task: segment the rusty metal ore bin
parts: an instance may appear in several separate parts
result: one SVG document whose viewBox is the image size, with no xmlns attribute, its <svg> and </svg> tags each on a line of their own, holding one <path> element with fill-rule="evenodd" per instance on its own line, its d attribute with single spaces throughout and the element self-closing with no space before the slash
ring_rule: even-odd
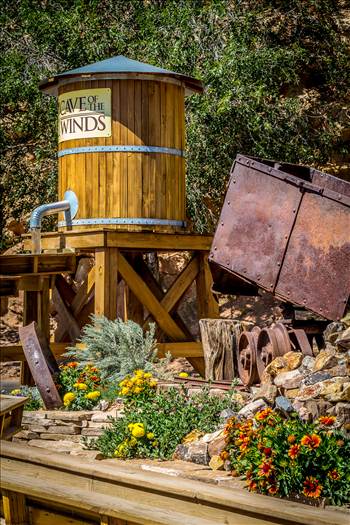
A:
<svg viewBox="0 0 350 525">
<path fill-rule="evenodd" d="M 303 307 L 328 319 L 336 320 L 342 317 L 349 301 L 350 287 L 350 183 L 308 167 L 280 163 L 238 155 L 232 167 L 230 181 L 213 242 L 209 259 L 214 281 L 214 290 L 224 293 L 243 295 L 257 295 L 259 288 L 265 289 L 284 301 Z"/>
</svg>

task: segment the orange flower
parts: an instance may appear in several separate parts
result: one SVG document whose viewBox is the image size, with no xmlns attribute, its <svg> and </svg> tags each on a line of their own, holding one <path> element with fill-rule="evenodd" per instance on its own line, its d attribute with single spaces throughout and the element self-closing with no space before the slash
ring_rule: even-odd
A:
<svg viewBox="0 0 350 525">
<path fill-rule="evenodd" d="M 288 455 L 293 461 L 299 454 L 301 446 L 297 444 L 295 444 L 291 446 L 288 451 Z"/>
<path fill-rule="evenodd" d="M 263 421 L 268 418 L 271 414 L 272 413 L 272 409 L 271 408 L 267 408 L 263 410 L 256 413 L 255 418 L 257 421 Z"/>
<path fill-rule="evenodd" d="M 272 448 L 268 447 L 265 447 L 263 450 L 263 452 L 266 457 L 270 457 L 272 454 Z"/>
<path fill-rule="evenodd" d="M 296 436 L 292 434 L 293 435 L 288 436 L 288 438 L 287 439 L 290 444 L 291 444 L 295 443 L 296 439 Z"/>
<path fill-rule="evenodd" d="M 305 479 L 303 486 L 303 494 L 308 497 L 314 498 L 318 498 L 321 494 L 323 487 L 315 477 L 310 476 Z"/>
<path fill-rule="evenodd" d="M 251 480 L 252 481 L 249 481 L 247 486 L 250 491 L 256 491 L 257 487 L 257 486 L 256 482 L 255 482 Z"/>
<path fill-rule="evenodd" d="M 337 440 L 336 444 L 338 444 L 336 445 L 340 447 L 344 446 L 344 442 L 345 444 L 344 440 L 340 440 L 342 439 L 338 440 Z"/>
<path fill-rule="evenodd" d="M 70 362 L 66 365 L 70 368 L 76 368 L 78 365 L 78 363 L 76 362 Z"/>
<path fill-rule="evenodd" d="M 271 463 L 271 461 L 269 462 L 264 462 L 259 465 L 259 469 L 258 474 L 260 476 L 269 477 L 274 469 L 274 468 Z"/>
<path fill-rule="evenodd" d="M 340 475 L 336 469 L 332 469 L 334 470 L 329 471 L 327 475 L 330 478 L 334 480 L 336 480 L 340 479 Z"/>
<path fill-rule="evenodd" d="M 313 435 L 306 435 L 302 437 L 301 441 L 301 445 L 306 446 L 310 449 L 314 449 L 318 448 L 321 442 L 321 438 L 316 434 L 311 434 Z"/>
<path fill-rule="evenodd" d="M 278 489 L 276 485 L 271 486 L 268 490 L 269 494 L 273 495 L 277 493 L 278 491 Z"/>
<path fill-rule="evenodd" d="M 334 424 L 336 420 L 336 417 L 334 416 L 321 416 L 320 418 L 319 416 L 319 421 L 322 425 L 329 426 L 330 426 Z"/>
<path fill-rule="evenodd" d="M 229 457 L 229 452 L 225 450 L 223 450 L 220 454 L 220 458 L 224 461 L 228 459 Z"/>
</svg>

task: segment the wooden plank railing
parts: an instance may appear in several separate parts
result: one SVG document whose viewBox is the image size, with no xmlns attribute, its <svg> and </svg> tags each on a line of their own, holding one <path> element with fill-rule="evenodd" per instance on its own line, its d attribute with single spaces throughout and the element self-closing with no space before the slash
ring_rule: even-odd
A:
<svg viewBox="0 0 350 525">
<path fill-rule="evenodd" d="M 201 482 L 176 478 L 157 473 L 142 470 L 137 466 L 118 461 L 99 462 L 52 453 L 24 445 L 1 442 L 1 487 L 6 525 L 21 525 L 28 522 L 34 525 L 80 525 L 84 524 L 117 525 L 212 525 L 216 524 L 245 525 L 265 525 L 273 523 L 283 525 L 301 524 L 314 525 L 348 525 L 349 514 L 345 512 L 321 509 L 270 497 L 252 494 L 244 490 L 214 486 Z"/>
</svg>

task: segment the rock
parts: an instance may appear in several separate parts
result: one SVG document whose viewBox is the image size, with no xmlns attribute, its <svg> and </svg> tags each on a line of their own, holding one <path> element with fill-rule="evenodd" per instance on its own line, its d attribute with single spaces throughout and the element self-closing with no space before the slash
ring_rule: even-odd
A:
<svg viewBox="0 0 350 525">
<path fill-rule="evenodd" d="M 301 388 L 300 387 L 299 393 L 296 399 L 300 401 L 305 401 L 316 398 L 319 394 L 321 390 L 321 383 L 316 383 L 314 384 L 309 386 L 305 386 Z"/>
<path fill-rule="evenodd" d="M 302 361 L 302 365 L 301 363 L 302 369 L 312 371 L 315 363 L 315 358 L 311 356 L 305 356 Z"/>
<path fill-rule="evenodd" d="M 320 387 L 320 391 L 319 395 L 326 398 L 331 401 L 330 397 L 337 397 L 337 396 L 343 389 L 343 385 L 347 382 L 347 378 L 345 377 L 337 377 L 330 379 L 326 380 L 321 383 L 319 383 Z M 334 400 L 337 401 L 337 399 Z M 331 396 L 329 397 L 326 396 Z"/>
<path fill-rule="evenodd" d="M 209 467 L 213 470 L 224 470 L 224 462 L 219 455 L 216 455 L 212 456 L 209 463 Z"/>
<path fill-rule="evenodd" d="M 74 443 L 80 443 L 81 435 L 71 435 L 67 436 L 66 434 L 53 433 L 49 433 L 45 432 L 47 433 L 41 433 L 40 435 L 40 439 L 46 440 L 59 441 L 68 441 Z"/>
<path fill-rule="evenodd" d="M 287 364 L 283 357 L 279 356 L 278 356 L 270 363 L 269 363 L 265 369 L 265 372 L 270 375 L 274 377 L 275 376 L 279 373 L 283 372 L 288 371 Z"/>
<path fill-rule="evenodd" d="M 284 391 L 285 397 L 286 397 L 290 399 L 295 399 L 299 394 L 300 390 L 297 388 L 293 389 L 289 389 Z"/>
<path fill-rule="evenodd" d="M 294 412 L 294 409 L 292 404 L 290 400 L 283 396 L 278 396 L 275 401 L 275 405 L 276 409 L 283 413 L 283 414 L 287 416 L 293 412 Z"/>
<path fill-rule="evenodd" d="M 320 415 L 325 415 L 329 409 L 331 405 L 323 400 L 310 400 L 305 402 L 301 402 L 297 400 L 293 404 L 294 409 L 302 420 L 311 422 L 316 420 Z"/>
<path fill-rule="evenodd" d="M 230 418 L 236 415 L 236 412 L 233 410 L 229 408 L 227 408 L 221 412 L 219 416 L 222 420 L 226 421 Z"/>
<path fill-rule="evenodd" d="M 246 405 L 239 411 L 237 415 L 241 418 L 250 418 L 254 416 L 257 412 L 265 408 L 267 408 L 267 404 L 261 399 L 251 402 Z"/>
<path fill-rule="evenodd" d="M 202 441 L 196 441 L 186 444 L 179 444 L 176 448 L 172 459 L 179 459 L 185 461 L 189 461 L 198 464 L 202 465 L 206 465 L 209 463 L 208 444 Z"/>
<path fill-rule="evenodd" d="M 319 371 L 321 372 L 316 372 L 312 373 L 309 375 L 301 382 L 301 386 L 307 386 L 326 380 L 331 378 L 332 377 L 330 373 L 327 372 L 329 371 Z"/>
<path fill-rule="evenodd" d="M 32 432 L 40 433 L 45 432 L 47 432 L 47 428 L 49 428 L 42 425 L 38 425 L 32 424 L 34 425 L 30 425 L 29 428 Z"/>
<path fill-rule="evenodd" d="M 273 383 L 273 379 L 272 375 L 269 374 L 271 373 L 266 372 L 266 369 L 265 369 L 262 374 L 261 379 L 261 384 L 271 384 Z"/>
<path fill-rule="evenodd" d="M 332 377 L 339 377 L 344 376 L 342 377 L 349 376 L 350 374 L 350 368 L 347 361 L 345 362 L 338 361 L 338 365 L 334 367 L 327 369 L 327 373 Z"/>
<path fill-rule="evenodd" d="M 335 386 L 334 391 L 329 392 L 329 391 L 325 394 L 323 394 L 326 399 L 332 402 L 338 402 L 345 401 L 350 402 L 350 382 L 348 383 L 344 383 L 343 385 L 335 384 Z M 340 387 L 341 388 L 336 388 L 336 387 Z"/>
<path fill-rule="evenodd" d="M 300 373 L 298 369 L 292 370 L 287 372 L 283 372 L 277 375 L 274 380 L 274 384 L 278 387 L 282 387 L 286 389 L 293 389 L 299 387 L 304 377 L 304 375 Z"/>
<path fill-rule="evenodd" d="M 86 426 L 83 428 L 97 428 L 101 429 L 108 428 L 111 426 L 111 422 L 110 421 L 102 422 L 98 422 L 88 421 L 87 423 L 86 421 Z"/>
<path fill-rule="evenodd" d="M 45 430 L 44 431 L 48 433 L 55 433 L 71 435 L 78 434 L 81 432 L 81 427 L 74 425 L 54 425 L 56 426 L 51 426 L 49 427 Z"/>
<path fill-rule="evenodd" d="M 96 410 L 105 411 L 107 411 L 109 407 L 110 403 L 106 400 L 100 400 L 97 406 L 96 405 Z"/>
<path fill-rule="evenodd" d="M 283 355 L 283 359 L 286 363 L 287 366 L 289 370 L 293 370 L 297 368 L 301 365 L 303 358 L 303 354 L 300 352 L 298 352 L 291 351 Z"/>
<path fill-rule="evenodd" d="M 114 418 L 119 417 L 121 414 L 119 410 L 118 412 L 115 408 L 114 410 L 106 411 L 102 411 L 96 412 L 92 415 L 91 420 L 93 422 L 109 422 L 109 418 L 113 417 Z"/>
<path fill-rule="evenodd" d="M 340 332 L 341 333 L 344 329 L 344 324 L 341 322 L 331 322 L 326 328 L 323 334 L 325 341 L 327 341 L 331 343 L 334 343 L 338 337 Z"/>
<path fill-rule="evenodd" d="M 350 403 L 338 402 L 337 404 L 330 409 L 328 411 L 329 414 L 334 415 L 338 418 L 343 422 L 346 423 L 350 422 Z"/>
<path fill-rule="evenodd" d="M 262 399 L 267 403 L 271 405 L 273 405 L 278 392 L 276 386 L 272 384 L 266 384 L 257 389 L 253 396 L 253 401 L 260 399 Z"/>
<path fill-rule="evenodd" d="M 315 372 L 319 371 L 336 366 L 338 364 L 338 360 L 335 354 L 335 350 L 331 351 L 332 350 L 321 350 L 319 354 L 317 356 L 315 360 L 315 362 L 313 370 Z"/>
<path fill-rule="evenodd" d="M 35 417 L 42 417 L 48 419 L 56 420 L 69 421 L 72 423 L 79 422 L 85 420 L 90 420 L 93 414 L 93 411 L 76 411 L 54 410 L 41 411 L 35 412 Z M 33 414 L 33 412 L 24 412 L 24 415 Z"/>
<path fill-rule="evenodd" d="M 226 440 L 224 435 L 221 435 L 211 442 L 209 443 L 208 448 L 208 453 L 210 457 L 212 457 L 220 454 L 224 449 L 226 445 Z"/>
<path fill-rule="evenodd" d="M 97 437 L 101 435 L 103 433 L 103 429 L 101 427 L 99 428 L 83 428 L 81 432 L 81 435 L 84 436 L 93 436 Z"/>
<path fill-rule="evenodd" d="M 191 443 L 191 442 L 199 440 L 204 434 L 203 432 L 196 429 L 194 429 L 183 438 L 182 441 L 183 444 Z"/>
<path fill-rule="evenodd" d="M 34 432 L 30 430 L 21 430 L 15 434 L 16 440 L 26 440 L 35 439 L 39 438 L 39 434 Z"/>
<path fill-rule="evenodd" d="M 203 442 L 208 443 L 209 443 L 222 436 L 224 431 L 224 429 L 220 429 L 212 433 L 205 434 L 201 439 Z M 183 440 L 182 442 L 184 442 Z"/>
<path fill-rule="evenodd" d="M 346 327 L 350 327 L 350 310 L 348 310 L 348 311 L 345 316 L 345 317 L 341 319 L 341 321 Z"/>
<path fill-rule="evenodd" d="M 209 394 L 210 397 L 214 397 L 225 398 L 227 394 L 227 391 L 222 389 L 216 388 L 212 388 L 214 389 L 210 389 Z"/>
<path fill-rule="evenodd" d="M 335 344 L 339 347 L 346 349 L 350 349 L 350 327 L 343 332 L 339 335 L 335 342 Z"/>
<path fill-rule="evenodd" d="M 29 446 L 32 446 L 48 449 L 52 451 L 64 453 L 69 453 L 73 450 L 82 450 L 82 446 L 80 444 L 69 441 L 64 440 L 64 441 L 50 441 L 38 439 L 34 439 L 27 442 Z"/>
</svg>

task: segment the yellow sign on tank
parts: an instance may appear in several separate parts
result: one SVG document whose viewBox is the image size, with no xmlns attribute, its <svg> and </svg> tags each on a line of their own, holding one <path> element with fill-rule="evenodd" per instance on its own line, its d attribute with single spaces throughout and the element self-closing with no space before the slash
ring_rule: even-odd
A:
<svg viewBox="0 0 350 525">
<path fill-rule="evenodd" d="M 59 142 L 74 139 L 100 137 L 107 137 L 111 136 L 111 88 L 97 88 L 95 89 L 77 90 L 61 94 L 58 99 L 59 108 L 58 127 Z"/>
</svg>

